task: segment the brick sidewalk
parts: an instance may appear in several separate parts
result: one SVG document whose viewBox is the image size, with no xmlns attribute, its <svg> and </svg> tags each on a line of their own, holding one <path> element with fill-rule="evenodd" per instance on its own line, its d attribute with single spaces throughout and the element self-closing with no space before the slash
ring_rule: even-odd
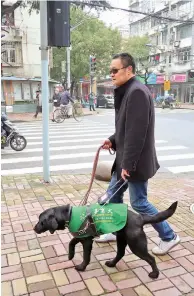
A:
<svg viewBox="0 0 194 296">
<path fill-rule="evenodd" d="M 104 244 L 94 243 L 91 263 L 85 272 L 77 272 L 73 267 L 82 259 L 82 248 L 78 245 L 76 255 L 73 261 L 68 261 L 67 250 L 70 237 L 67 231 L 59 231 L 52 235 L 48 234 L 36 235 L 33 228 L 38 219 L 38 215 L 46 208 L 69 203 L 76 205 L 84 195 L 88 187 L 90 176 L 86 175 L 58 175 L 52 176 L 52 183 L 49 185 L 41 184 L 41 176 L 28 175 L 12 177 L 2 177 L 2 285 L 2 296 L 9 296 L 57 296 L 61 295 L 76 296 L 104 295 L 121 296 L 152 296 L 163 296 L 194 295 L 194 216 L 189 209 L 190 204 L 194 202 L 194 182 L 192 178 L 167 178 L 163 176 L 155 178 L 150 181 L 149 198 L 160 210 L 167 208 L 174 200 L 179 200 L 179 208 L 173 217 L 168 220 L 181 237 L 182 242 L 167 255 L 155 257 L 161 272 L 159 279 L 153 280 L 148 277 L 149 267 L 146 262 L 131 254 L 128 248 L 124 258 L 119 263 L 115 269 L 108 268 L 104 265 L 104 261 L 115 256 L 116 243 Z M 97 197 L 104 192 L 107 184 L 95 181 L 90 200 L 96 201 Z M 148 237 L 149 251 L 158 241 L 158 236 L 150 225 L 145 228 Z"/>
</svg>

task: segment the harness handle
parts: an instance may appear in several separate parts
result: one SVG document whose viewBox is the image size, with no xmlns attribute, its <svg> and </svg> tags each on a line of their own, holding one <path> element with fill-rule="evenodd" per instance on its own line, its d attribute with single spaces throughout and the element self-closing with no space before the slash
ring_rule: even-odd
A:
<svg viewBox="0 0 194 296">
<path fill-rule="evenodd" d="M 92 187 L 95 175 L 98 162 L 100 152 L 103 146 L 102 144 L 98 149 L 96 153 L 94 161 L 93 166 L 91 177 L 91 178 L 88 190 L 85 195 L 83 199 L 81 201 L 79 205 L 82 206 L 86 204 L 88 200 L 89 195 Z M 113 154 L 114 156 L 115 152 L 113 149 L 109 148 L 109 152 L 112 156 Z"/>
</svg>

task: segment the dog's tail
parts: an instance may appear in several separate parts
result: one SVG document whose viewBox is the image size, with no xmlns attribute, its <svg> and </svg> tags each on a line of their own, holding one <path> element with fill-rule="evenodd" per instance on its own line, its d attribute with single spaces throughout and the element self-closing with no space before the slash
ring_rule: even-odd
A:
<svg viewBox="0 0 194 296">
<path fill-rule="evenodd" d="M 158 213 L 158 214 L 152 216 L 146 215 L 142 215 L 143 221 L 143 225 L 148 224 L 158 223 L 163 221 L 167 219 L 173 215 L 176 210 L 178 202 L 177 201 L 173 203 L 168 209 Z"/>
</svg>

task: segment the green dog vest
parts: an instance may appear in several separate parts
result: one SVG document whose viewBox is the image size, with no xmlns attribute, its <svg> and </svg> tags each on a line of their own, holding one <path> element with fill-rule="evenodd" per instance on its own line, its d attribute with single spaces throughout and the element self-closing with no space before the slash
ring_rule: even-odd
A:
<svg viewBox="0 0 194 296">
<path fill-rule="evenodd" d="M 89 205 L 90 212 L 94 222 L 97 231 L 99 235 L 104 234 L 116 232 L 122 229 L 126 225 L 127 217 L 128 206 L 125 204 L 118 204 L 110 203 L 103 206 L 102 206 L 97 203 L 90 206 Z M 87 206 L 81 206 L 77 207 L 72 207 L 71 219 L 69 225 L 69 230 L 72 234 L 73 233 L 77 232 L 84 221 L 87 215 Z M 88 235 L 83 235 L 80 237 L 85 237 Z"/>
</svg>

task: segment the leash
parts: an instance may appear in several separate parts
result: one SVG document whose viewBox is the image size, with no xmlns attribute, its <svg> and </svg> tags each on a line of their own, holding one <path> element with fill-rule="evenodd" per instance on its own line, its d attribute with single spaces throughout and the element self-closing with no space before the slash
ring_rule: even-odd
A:
<svg viewBox="0 0 194 296">
<path fill-rule="evenodd" d="M 95 175 L 98 162 L 100 152 L 103 146 L 100 146 L 97 151 L 95 157 L 93 165 L 92 173 L 90 182 L 88 191 L 86 193 L 84 197 L 81 201 L 79 205 L 80 206 L 82 206 L 86 204 L 88 200 L 89 195 L 92 187 Z M 113 155 L 115 154 L 115 151 L 114 150 L 110 148 L 109 151 L 110 154 Z"/>
</svg>

